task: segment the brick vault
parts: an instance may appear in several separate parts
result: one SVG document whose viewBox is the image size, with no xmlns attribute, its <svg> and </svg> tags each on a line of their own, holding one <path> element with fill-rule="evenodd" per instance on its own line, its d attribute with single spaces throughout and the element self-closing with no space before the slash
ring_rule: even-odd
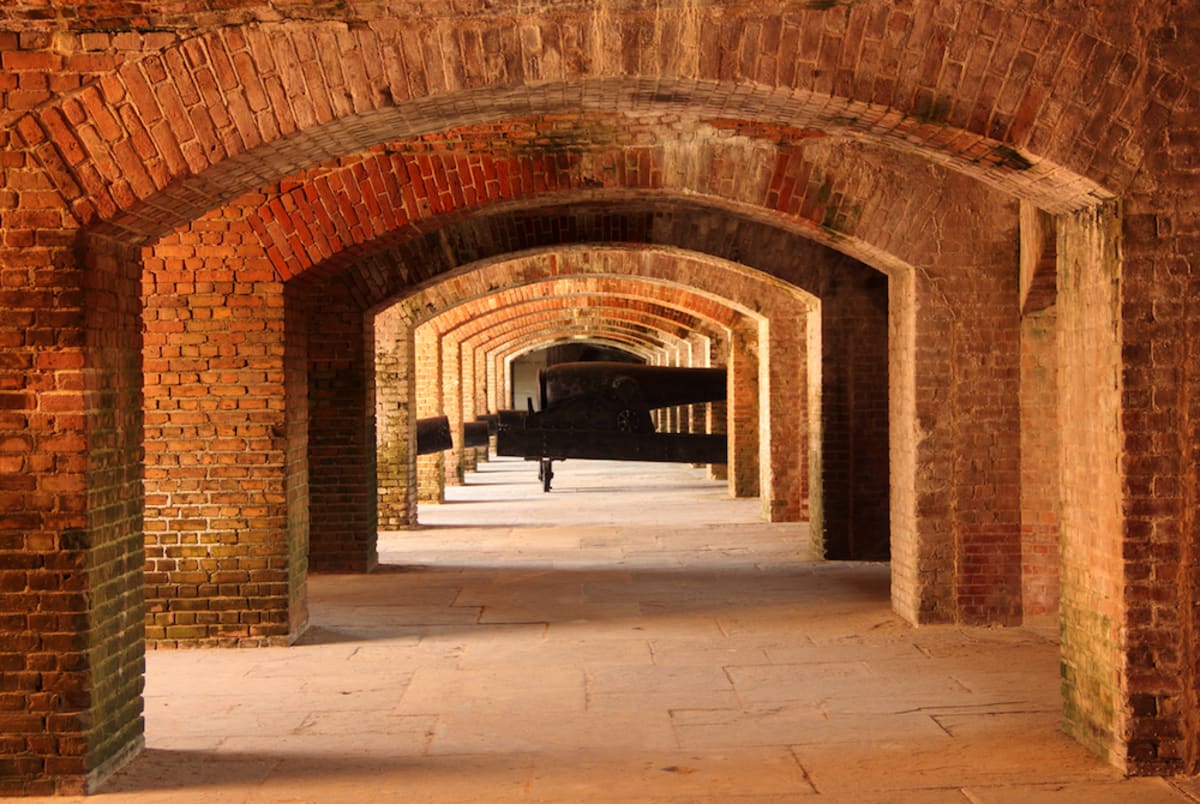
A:
<svg viewBox="0 0 1200 804">
<path fill-rule="evenodd" d="M 306 628 L 308 571 L 372 569 L 377 528 L 412 525 L 418 495 L 436 496 L 478 457 L 464 448 L 420 462 L 412 450 L 416 417 L 444 411 L 456 424 L 508 404 L 506 366 L 527 351 L 581 337 L 669 365 L 726 365 L 732 378 L 724 419 L 669 413 L 673 426 L 728 434 L 730 493 L 760 498 L 765 519 L 807 521 L 827 558 L 889 558 L 894 609 L 912 623 L 1015 624 L 1057 610 L 1062 632 L 1064 723 L 1075 738 L 1131 774 L 1191 773 L 1200 767 L 1200 586 L 1196 443 L 1200 438 L 1200 281 L 1194 267 L 1200 235 L 1200 17 L 1183 2 L 614 0 L 203 3 L 9 0 L 0 11 L 0 795 L 87 791 L 142 747 L 142 670 L 146 647 L 286 645 Z"/>
</svg>

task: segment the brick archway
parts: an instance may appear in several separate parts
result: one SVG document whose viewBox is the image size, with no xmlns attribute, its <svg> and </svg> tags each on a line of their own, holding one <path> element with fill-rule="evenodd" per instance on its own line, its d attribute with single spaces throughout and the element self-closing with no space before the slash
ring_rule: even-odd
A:
<svg viewBox="0 0 1200 804">
<path fill-rule="evenodd" d="M 643 322 L 662 336 L 630 334 L 630 339 L 645 338 L 635 351 L 646 360 L 669 349 L 664 336 L 683 343 L 692 332 L 716 334 L 715 327 L 688 311 L 697 301 L 695 295 L 679 289 L 609 278 L 602 280 L 562 280 L 539 283 L 492 294 L 483 300 L 465 303 L 433 319 L 427 326 L 433 327 L 442 346 L 443 386 L 440 396 L 453 430 L 459 421 L 473 418 L 478 408 L 488 409 L 462 387 L 475 381 L 464 364 L 476 361 L 475 353 L 507 348 L 528 338 L 552 339 L 556 324 L 568 336 L 590 338 L 623 321 Z M 461 483 L 464 467 L 463 450 L 457 446 L 446 453 L 446 483 Z M 486 398 L 487 388 L 478 393 Z M 493 382 L 500 381 L 493 370 Z"/>
<path fill-rule="evenodd" d="M 133 43 L 90 58 L 79 32 L 113 43 L 121 35 L 88 28 L 90 16 L 40 18 L 21 5 L 3 12 L 4 24 L 60 44 L 5 65 L 4 253 L 15 314 L 5 328 L 4 362 L 20 374 L 4 394 L 2 434 L 21 447 L 3 465 L 19 467 L 15 540 L 74 615 L 89 620 L 71 638 L 84 669 L 63 671 L 59 697 L 24 697 L 46 732 L 22 741 L 18 792 L 78 789 L 137 749 L 136 685 L 95 686 L 96 677 L 136 679 L 141 648 L 128 590 L 142 586 L 135 561 L 141 517 L 139 280 L 143 245 L 261 188 L 281 205 L 295 174 L 402 137 L 584 113 L 582 120 L 528 143 L 531 188 L 579 149 L 618 129 L 670 128 L 674 173 L 690 191 L 693 146 L 678 130 L 700 130 L 713 149 L 726 137 L 742 137 L 777 159 L 763 201 L 738 196 L 739 170 L 707 173 L 699 194 L 756 208 L 750 219 L 797 204 L 778 228 L 864 252 L 867 264 L 913 266 L 913 273 L 894 272 L 893 334 L 915 358 L 894 373 L 892 420 L 914 424 L 899 461 L 931 471 L 937 487 L 1013 496 L 1008 484 L 973 483 L 972 444 L 952 440 L 938 412 L 946 367 L 970 366 L 951 390 L 963 398 L 1011 380 L 1016 361 L 977 357 L 963 337 L 979 324 L 1011 333 L 1020 324 L 989 312 L 986 299 L 1013 295 L 1005 282 L 973 283 L 945 270 L 952 259 L 982 275 L 972 256 L 991 250 L 1010 258 L 1013 226 L 960 235 L 977 218 L 1011 216 L 1014 199 L 1057 215 L 1059 302 L 1055 355 L 1065 391 L 1058 405 L 1062 453 L 1074 460 L 1061 471 L 1065 552 L 1064 652 L 1070 729 L 1118 765 L 1139 772 L 1195 770 L 1197 746 L 1169 735 L 1194 733 L 1198 681 L 1187 661 L 1198 641 L 1193 605 L 1196 529 L 1192 349 L 1200 327 L 1190 275 L 1195 224 L 1195 64 L 1168 10 L 1105 1 L 1095 14 L 1052 16 L 997 0 L 954 9 L 922 0 L 904 8 L 878 4 L 786 6 L 770 14 L 718 5 L 653 10 L 615 4 L 600 11 L 569 3 L 544 18 L 502 9 L 464 16 L 434 2 L 419 19 L 357 11 L 354 20 L 306 21 L 279 11 L 278 22 L 244 25 L 254 8 L 172 15 L 136 2 L 152 33 L 125 32 Z M 858 188 L 841 192 L 855 166 L 841 163 L 828 181 L 799 182 L 811 165 L 759 144 L 817 140 L 828 136 L 844 154 L 893 154 L 921 196 L 870 234 L 838 198 L 892 198 L 863 171 Z M 970 583 L 968 566 L 997 558 L 985 548 L 953 566 L 938 564 L 935 550 L 899 558 L 903 578 L 952 574 L 956 591 L 907 612 L 913 619 L 1001 603 Z M 964 534 L 963 523 L 940 515 L 960 502 L 952 493 L 900 499 L 901 527 L 928 530 L 932 545 L 987 543 L 992 533 Z M 286 445 L 306 413 L 287 386 L 252 395 L 269 413 L 245 437 L 295 462 Z M 282 333 L 283 349 L 254 370 L 269 373 L 304 362 L 285 335 L 307 323 L 286 310 L 239 299 L 234 321 Z M 265 254 L 261 232 L 232 217 L 225 222 L 248 249 L 244 281 L 282 290 L 286 256 Z M 267 530 L 302 519 L 300 482 L 272 485 Z M 645 177 L 613 184 L 656 190 L 654 170 L 639 157 L 611 168 Z M 1013 425 L 997 405 L 966 415 L 1000 433 Z M 465 180 L 441 187 L 433 172 L 429 207 L 471 186 Z M 206 281 L 189 268 L 170 280 L 195 296 Z M 63 71 L 54 88 L 18 80 L 20 73 Z M 278 577 L 299 614 L 303 589 Z M 596 202 L 624 204 L 629 198 L 596 192 Z M 906 225 L 928 236 L 911 241 L 897 232 Z M 87 702 L 70 693 L 94 688 Z"/>
<path fill-rule="evenodd" d="M 560 250 L 524 259 L 497 258 L 474 266 L 396 304 L 384 314 L 390 321 L 382 327 L 391 332 L 404 332 L 470 299 L 488 297 L 497 283 L 518 288 L 533 282 L 576 275 L 584 279 L 622 278 L 665 283 L 682 289 L 685 297 L 694 295 L 698 287 L 716 300 L 724 297 L 724 306 L 736 305 L 749 312 L 746 303 L 758 305 L 757 314 L 775 323 L 775 338 L 789 338 L 778 331 L 793 331 L 797 323 L 791 314 L 778 313 L 772 317 L 761 289 L 764 280 L 743 269 L 677 251 L 660 252 L 656 259 L 651 252 L 628 252 L 622 249 L 603 250 L 573 249 L 579 256 Z M 805 491 L 807 464 L 797 467 L 782 441 L 776 444 L 767 472 L 778 471 L 778 485 L 767 482 L 767 488 L 778 489 L 770 498 L 800 502 L 808 497 Z M 778 359 L 774 370 L 780 373 L 780 388 L 787 388 L 808 370 L 804 349 L 792 349 L 791 360 Z M 791 310 L 795 304 L 806 310 L 811 303 L 807 296 L 777 283 L 779 298 L 790 298 L 783 310 Z M 381 418 L 391 415 L 387 411 L 404 410 L 412 404 L 402 399 L 388 399 L 379 406 Z M 708 264 L 722 281 L 716 282 L 688 272 L 688 265 Z M 380 503 L 389 510 L 402 511 L 408 507 L 412 492 L 401 494 L 396 503 L 385 499 Z M 399 419 L 390 425 L 381 422 L 380 429 L 403 430 L 409 426 Z M 389 347 L 402 356 L 409 350 L 402 342 Z M 395 477 L 412 478 L 412 468 L 396 470 Z M 406 451 L 401 446 L 395 460 L 409 462 Z M 392 522 L 410 521 L 411 515 L 397 514 Z M 807 447 L 802 443 L 793 446 L 807 455 Z M 785 427 L 782 418 L 775 426 Z M 377 321 L 376 333 L 382 328 Z"/>
</svg>

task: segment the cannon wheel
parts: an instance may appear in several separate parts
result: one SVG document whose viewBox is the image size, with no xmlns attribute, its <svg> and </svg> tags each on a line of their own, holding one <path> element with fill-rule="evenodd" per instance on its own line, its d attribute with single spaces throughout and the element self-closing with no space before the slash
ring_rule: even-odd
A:
<svg viewBox="0 0 1200 804">
<path fill-rule="evenodd" d="M 539 478 L 543 484 L 543 491 L 548 493 L 551 489 L 551 482 L 553 477 L 552 464 L 552 459 L 546 458 L 542 458 L 539 463 Z"/>
</svg>

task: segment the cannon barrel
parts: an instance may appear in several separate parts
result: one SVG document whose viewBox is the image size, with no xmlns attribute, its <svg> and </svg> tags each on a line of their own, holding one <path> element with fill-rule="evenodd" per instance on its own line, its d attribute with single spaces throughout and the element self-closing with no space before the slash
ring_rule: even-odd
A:
<svg viewBox="0 0 1200 804">
<path fill-rule="evenodd" d="M 482 414 L 476 416 L 476 421 L 482 421 L 487 425 L 489 435 L 495 435 L 497 431 L 499 419 L 498 414 Z"/>
<path fill-rule="evenodd" d="M 672 406 L 725 400 L 726 396 L 726 370 L 721 368 L 666 367 L 627 363 L 597 361 L 556 364 L 540 371 L 539 380 L 543 410 L 573 399 L 592 397 L 613 397 L 640 404 L 647 410 Z"/>
<path fill-rule="evenodd" d="M 726 373 L 724 369 L 698 369 L 601 362 L 556 363 L 539 374 L 542 409 L 519 416 L 512 412 L 501 411 L 497 439 L 497 454 L 549 460 L 570 458 L 707 463 L 727 462 L 727 438 L 720 434 L 656 433 L 650 411 L 655 408 L 717 401 L 726 399 Z"/>
<path fill-rule="evenodd" d="M 464 422 L 463 427 L 463 435 L 462 442 L 464 447 L 487 447 L 489 444 L 489 424 L 485 421 L 477 421 L 473 422 Z"/>
<path fill-rule="evenodd" d="M 449 449 L 453 446 L 449 420 L 445 415 L 418 419 L 416 423 L 416 443 L 418 455 L 429 454 Z"/>
<path fill-rule="evenodd" d="M 505 429 L 522 428 L 525 426 L 529 413 L 523 410 L 509 409 L 502 409 L 496 414 L 498 426 L 498 429 Z"/>
</svg>

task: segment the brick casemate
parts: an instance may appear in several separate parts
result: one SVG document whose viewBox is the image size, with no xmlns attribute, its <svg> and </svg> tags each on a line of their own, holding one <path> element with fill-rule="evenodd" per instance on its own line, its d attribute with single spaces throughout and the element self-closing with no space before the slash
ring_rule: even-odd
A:
<svg viewBox="0 0 1200 804">
<path fill-rule="evenodd" d="M 1200 18 L 1171 5 L 1101 0 L 1075 9 L 1005 0 L 778 4 L 512 3 L 271 2 L 240 0 L 185 9 L 160 0 L 79 3 L 12 0 L 0 10 L 0 688 L 0 795 L 85 792 L 141 748 L 141 671 L 146 646 L 287 644 L 306 628 L 308 571 L 373 567 L 375 530 L 414 525 L 418 474 L 411 424 L 426 406 L 444 407 L 447 386 L 492 402 L 503 397 L 505 360 L 561 336 L 566 320 L 478 338 L 474 360 L 445 358 L 452 338 L 417 339 L 437 316 L 483 312 L 494 294 L 561 276 L 631 278 L 684 291 L 670 308 L 721 330 L 723 357 L 738 380 L 727 403 L 731 489 L 761 496 L 771 516 L 812 516 L 827 555 L 878 555 L 886 519 L 895 609 L 911 621 L 998 625 L 1059 610 L 1066 730 L 1127 773 L 1185 773 L 1200 770 L 1200 580 L 1198 502 L 1200 287 L 1193 265 L 1200 237 Z M 663 361 L 696 359 L 688 334 L 670 334 L 665 312 L 590 332 Z M 427 389 L 418 365 L 438 362 Z"/>
</svg>

